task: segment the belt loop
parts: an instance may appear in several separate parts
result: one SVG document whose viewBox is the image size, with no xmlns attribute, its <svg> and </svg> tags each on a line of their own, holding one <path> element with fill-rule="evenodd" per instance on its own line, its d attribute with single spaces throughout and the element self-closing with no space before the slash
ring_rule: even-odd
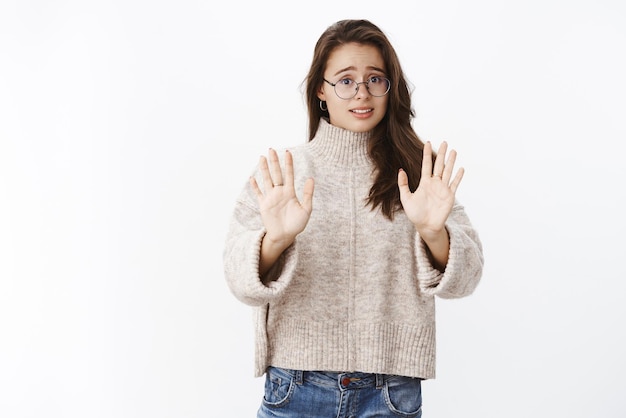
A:
<svg viewBox="0 0 626 418">
<path fill-rule="evenodd" d="M 301 370 L 296 370 L 295 373 L 295 378 L 296 384 L 301 385 L 302 385 L 303 381 L 303 375 L 305 373 Z"/>
<path fill-rule="evenodd" d="M 384 384 L 384 375 L 380 374 L 376 373 L 378 374 L 375 374 L 376 385 L 376 389 L 382 389 Z"/>
</svg>

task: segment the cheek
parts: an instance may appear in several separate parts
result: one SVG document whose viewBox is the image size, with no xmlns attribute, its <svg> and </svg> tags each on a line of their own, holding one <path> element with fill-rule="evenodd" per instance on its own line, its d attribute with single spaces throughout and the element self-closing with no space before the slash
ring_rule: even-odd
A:
<svg viewBox="0 0 626 418">
<path fill-rule="evenodd" d="M 384 108 L 385 114 L 386 112 L 389 104 L 388 95 L 383 98 L 384 99 L 382 105 L 383 110 Z"/>
<path fill-rule="evenodd" d="M 326 98 L 326 102 L 330 113 L 334 109 L 338 110 L 341 109 L 346 106 L 345 101 L 342 101 L 342 100 L 335 97 L 330 96 L 330 98 L 327 94 Z"/>
</svg>

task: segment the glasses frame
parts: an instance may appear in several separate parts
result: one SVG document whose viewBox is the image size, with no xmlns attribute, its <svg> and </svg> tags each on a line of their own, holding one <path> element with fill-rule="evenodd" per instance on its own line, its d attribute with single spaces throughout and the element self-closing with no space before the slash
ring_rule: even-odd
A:
<svg viewBox="0 0 626 418">
<path fill-rule="evenodd" d="M 382 97 L 388 94 L 390 90 L 391 86 L 391 81 L 387 77 L 379 76 L 372 76 L 368 80 L 360 82 L 355 82 L 357 81 L 350 79 L 356 83 L 356 87 L 355 88 L 354 93 L 351 97 L 345 98 L 340 96 L 337 92 L 336 87 L 338 83 L 333 83 L 329 81 L 324 78 L 323 80 L 327 83 L 332 86 L 335 93 L 340 99 L 345 100 L 350 100 L 354 98 L 358 93 L 360 84 L 365 84 L 367 92 L 374 97 Z M 386 80 L 388 86 L 386 91 L 382 95 L 378 95 L 372 94 L 369 88 L 369 83 L 372 78 L 378 78 Z M 338 80 L 340 81 L 344 79 Z"/>
</svg>

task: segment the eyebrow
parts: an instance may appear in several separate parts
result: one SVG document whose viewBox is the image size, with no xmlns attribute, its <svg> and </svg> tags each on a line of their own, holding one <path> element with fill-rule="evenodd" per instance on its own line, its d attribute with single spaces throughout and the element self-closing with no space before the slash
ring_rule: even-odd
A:
<svg viewBox="0 0 626 418">
<path fill-rule="evenodd" d="M 339 70 L 334 74 L 335 76 L 341 73 L 348 71 L 353 71 L 357 69 L 353 66 L 349 66 Z M 385 72 L 384 70 L 378 67 L 374 66 L 367 66 L 366 69 L 372 71 L 370 70 L 378 71 L 384 74 Z"/>
</svg>

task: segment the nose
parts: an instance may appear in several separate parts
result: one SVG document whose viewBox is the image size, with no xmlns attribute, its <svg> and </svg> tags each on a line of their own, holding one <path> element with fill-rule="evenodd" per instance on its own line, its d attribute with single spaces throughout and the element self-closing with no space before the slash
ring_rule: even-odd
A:
<svg viewBox="0 0 626 418">
<path fill-rule="evenodd" d="M 370 95 L 369 91 L 367 87 L 367 82 L 365 81 L 363 82 L 357 82 L 356 85 L 357 92 L 356 92 L 355 96 L 364 97 L 366 97 Z M 363 86 L 363 88 L 360 87 Z"/>
</svg>

